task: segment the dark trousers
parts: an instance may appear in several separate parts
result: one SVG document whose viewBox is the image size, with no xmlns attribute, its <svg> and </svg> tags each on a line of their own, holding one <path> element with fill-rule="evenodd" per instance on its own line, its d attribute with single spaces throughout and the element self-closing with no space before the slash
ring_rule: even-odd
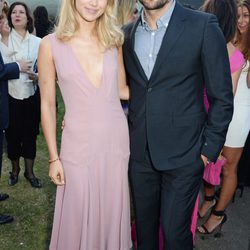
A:
<svg viewBox="0 0 250 250">
<path fill-rule="evenodd" d="M 1 178 L 2 166 L 2 161 L 3 147 L 3 131 L 4 130 L 0 129 L 0 176 Z"/>
<path fill-rule="evenodd" d="M 192 213 L 201 184 L 204 167 L 202 160 L 196 162 L 191 166 L 182 167 L 177 169 L 162 171 L 157 171 L 153 165 L 147 150 L 144 162 L 138 162 L 131 160 L 129 168 L 129 175 L 134 203 L 137 235 L 138 250 L 159 250 L 159 227 L 161 223 L 163 229 L 164 243 L 164 249 L 171 250 L 189 250 L 193 249 L 192 233 L 190 229 Z"/>
<path fill-rule="evenodd" d="M 8 157 L 11 160 L 16 160 L 22 157 L 29 159 L 35 159 L 36 153 L 36 139 L 39 132 L 40 110 L 40 98 L 38 90 L 34 95 L 28 98 L 23 100 L 19 100 L 9 96 L 9 126 L 6 132 L 7 145 Z"/>
</svg>

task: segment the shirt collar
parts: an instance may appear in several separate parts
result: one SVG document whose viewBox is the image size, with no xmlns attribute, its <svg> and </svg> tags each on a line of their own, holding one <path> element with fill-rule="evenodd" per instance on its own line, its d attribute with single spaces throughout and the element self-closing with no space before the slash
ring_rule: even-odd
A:
<svg viewBox="0 0 250 250">
<path fill-rule="evenodd" d="M 174 10 L 174 9 L 176 2 L 175 0 L 172 0 L 172 3 L 169 9 L 158 19 L 156 23 L 157 23 L 157 27 L 159 28 L 163 27 L 167 28 L 168 25 L 171 17 Z M 146 20 L 145 19 L 144 12 L 144 8 L 141 13 L 141 25 L 146 28 L 149 29 L 150 29 L 150 28 Z"/>
<path fill-rule="evenodd" d="M 20 41 L 24 41 L 29 39 L 29 32 L 27 31 L 24 37 L 24 39 L 19 33 L 18 34 L 14 28 L 12 28 L 11 33 L 14 37 Z"/>
</svg>

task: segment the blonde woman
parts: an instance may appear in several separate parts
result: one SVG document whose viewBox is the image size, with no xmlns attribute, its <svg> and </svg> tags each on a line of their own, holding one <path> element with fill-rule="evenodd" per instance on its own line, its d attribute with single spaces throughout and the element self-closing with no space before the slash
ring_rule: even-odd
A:
<svg viewBox="0 0 250 250">
<path fill-rule="evenodd" d="M 128 179 L 129 140 L 127 122 L 120 104 L 120 98 L 128 99 L 129 94 L 125 79 L 122 56 L 120 48 L 123 42 L 123 35 L 121 31 L 115 24 L 115 0 L 101 0 L 97 1 L 87 0 L 63 0 L 60 15 L 57 32 L 47 36 L 42 41 L 39 54 L 38 66 L 40 77 L 42 125 L 49 151 L 50 178 L 58 186 L 57 190 L 54 219 L 50 250 L 95 250 L 127 250 L 131 248 Z M 58 77 L 59 86 L 65 103 L 66 111 L 64 119 L 65 125 L 63 130 L 60 157 L 56 145 L 56 88 L 55 83 Z"/>
</svg>

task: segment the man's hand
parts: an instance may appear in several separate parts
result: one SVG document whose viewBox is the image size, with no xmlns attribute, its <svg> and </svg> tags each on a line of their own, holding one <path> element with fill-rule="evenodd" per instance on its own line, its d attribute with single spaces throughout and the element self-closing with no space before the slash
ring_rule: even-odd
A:
<svg viewBox="0 0 250 250">
<path fill-rule="evenodd" d="M 202 155 L 201 156 L 202 161 L 203 159 L 204 167 L 206 167 L 208 163 L 208 158 L 206 156 Z"/>
<path fill-rule="evenodd" d="M 17 60 L 17 62 L 20 66 L 20 70 L 21 69 L 20 71 L 23 73 L 27 73 L 26 72 L 31 70 L 32 65 L 32 61 L 28 60 Z"/>
</svg>

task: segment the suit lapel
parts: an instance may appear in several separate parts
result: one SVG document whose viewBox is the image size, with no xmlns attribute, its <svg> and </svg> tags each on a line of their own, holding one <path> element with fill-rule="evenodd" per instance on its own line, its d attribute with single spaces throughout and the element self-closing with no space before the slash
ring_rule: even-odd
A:
<svg viewBox="0 0 250 250">
<path fill-rule="evenodd" d="M 142 83 L 141 81 L 140 83 L 144 86 L 146 86 L 146 84 L 148 81 L 147 77 L 143 69 L 136 53 L 134 49 L 135 43 L 135 34 L 137 27 L 138 26 L 140 21 L 141 21 L 140 16 L 134 23 L 134 24 L 131 29 L 128 35 L 128 48 L 131 54 L 136 65 L 137 70 L 138 68 L 138 73 L 140 74 L 143 79 Z"/>
<path fill-rule="evenodd" d="M 171 18 L 169 25 L 163 38 L 161 46 L 159 51 L 157 57 L 151 76 L 149 80 L 149 84 L 153 83 L 154 79 L 156 78 L 157 72 L 160 66 L 164 63 L 166 64 L 168 56 L 170 55 L 176 43 L 176 42 L 180 36 L 182 34 L 185 27 L 185 15 L 183 12 L 184 7 L 181 7 L 176 1 L 176 5 Z"/>
</svg>

